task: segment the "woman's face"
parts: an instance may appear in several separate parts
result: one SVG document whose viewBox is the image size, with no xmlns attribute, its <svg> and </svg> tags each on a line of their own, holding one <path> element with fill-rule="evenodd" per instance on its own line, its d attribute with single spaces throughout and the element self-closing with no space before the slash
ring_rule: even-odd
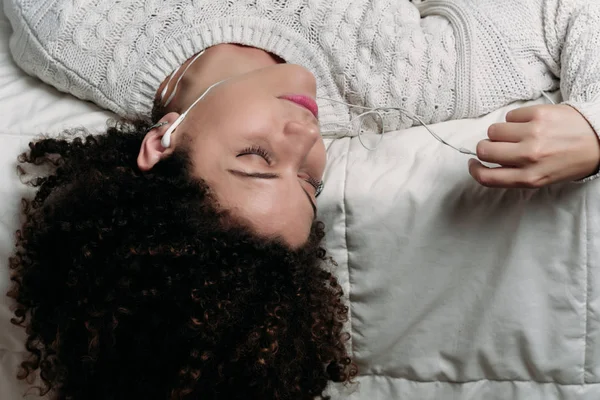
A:
<svg viewBox="0 0 600 400">
<path fill-rule="evenodd" d="M 193 173 L 207 182 L 222 207 L 232 211 L 234 216 L 248 223 L 259 234 L 270 237 L 279 237 L 292 246 L 299 246 L 306 241 L 316 214 L 315 184 L 322 179 L 326 161 L 326 151 L 321 137 L 317 118 L 306 108 L 283 97 L 298 95 L 316 98 L 316 82 L 314 76 L 307 70 L 297 65 L 279 64 L 234 77 L 212 88 L 200 102 L 190 110 L 187 116 L 173 134 L 174 146 L 183 145 L 189 147 L 193 165 Z"/>
</svg>

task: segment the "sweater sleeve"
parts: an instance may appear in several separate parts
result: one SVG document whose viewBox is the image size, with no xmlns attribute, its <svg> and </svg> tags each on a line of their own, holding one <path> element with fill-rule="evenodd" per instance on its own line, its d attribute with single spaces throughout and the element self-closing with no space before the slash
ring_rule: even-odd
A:
<svg viewBox="0 0 600 400">
<path fill-rule="evenodd" d="M 600 3 L 595 1 L 579 0 L 545 0 L 543 13 L 544 17 L 544 32 L 546 44 L 551 57 L 559 68 L 560 87 L 565 104 L 570 105 L 583 115 L 593 128 L 596 134 L 600 136 Z M 600 173 L 595 174 L 582 180 L 584 182 L 598 177 Z"/>
</svg>

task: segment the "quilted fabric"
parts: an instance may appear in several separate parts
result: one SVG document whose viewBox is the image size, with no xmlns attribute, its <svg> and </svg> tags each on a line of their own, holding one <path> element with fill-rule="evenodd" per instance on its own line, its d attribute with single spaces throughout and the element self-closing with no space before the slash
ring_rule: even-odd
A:
<svg viewBox="0 0 600 400">
<path fill-rule="evenodd" d="M 326 243 L 341 267 L 337 274 L 344 279 L 351 306 L 352 349 L 361 372 L 355 388 L 344 388 L 336 398 L 359 399 L 483 399 L 487 400 L 596 399 L 600 397 L 599 244 L 599 187 L 597 183 L 559 185 L 539 190 L 492 190 L 476 185 L 466 171 L 466 158 L 439 145 L 417 128 L 387 135 L 376 152 L 365 152 L 355 140 L 343 139 L 332 143 L 328 151 L 330 162 L 320 209 L 329 228 Z M 480 120 L 460 121 L 436 126 L 448 140 L 471 149 L 490 123 L 501 120 L 507 109 Z"/>
</svg>

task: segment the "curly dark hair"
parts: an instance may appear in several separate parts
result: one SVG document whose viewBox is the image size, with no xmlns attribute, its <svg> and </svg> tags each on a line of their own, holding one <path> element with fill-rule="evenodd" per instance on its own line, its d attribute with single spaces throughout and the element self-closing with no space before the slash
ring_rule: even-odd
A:
<svg viewBox="0 0 600 400">
<path fill-rule="evenodd" d="M 171 399 L 310 399 L 323 396 L 328 380 L 348 382 L 357 372 L 346 350 L 347 333 L 342 330 L 348 311 L 320 241 L 323 236 L 323 224 L 315 223 L 307 245 L 293 250 L 280 241 L 258 237 L 219 208 L 204 181 L 190 177 L 190 160 L 184 151 L 178 151 L 148 172 L 140 172 L 135 160 L 149 123 L 141 121 L 112 123 L 105 134 L 94 136 L 82 130 L 71 137 L 45 138 L 29 144 L 29 151 L 19 156 L 21 175 L 32 177 L 26 170 L 40 165 L 46 171 L 26 182 L 37 189 L 34 199 L 23 201 L 26 220 L 17 234 L 17 248 L 10 260 L 13 285 L 9 294 L 17 303 L 12 323 L 26 327 L 29 359 L 23 363 L 19 376 L 23 380 L 38 370 L 42 380 L 40 395 L 48 393 L 56 400 Z"/>
</svg>

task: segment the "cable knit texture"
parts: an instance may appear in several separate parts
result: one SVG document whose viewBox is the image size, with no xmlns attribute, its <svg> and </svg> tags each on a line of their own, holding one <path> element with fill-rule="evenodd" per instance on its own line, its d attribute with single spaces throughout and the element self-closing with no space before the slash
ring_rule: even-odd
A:
<svg viewBox="0 0 600 400">
<path fill-rule="evenodd" d="M 14 28 L 10 46 L 14 59 L 24 70 L 61 90 L 94 102 L 121 115 L 148 115 L 157 89 L 162 81 L 184 61 L 203 49 L 221 43 L 238 43 L 258 47 L 276 54 L 288 62 L 303 65 L 314 73 L 318 82 L 318 95 L 365 106 L 402 106 L 430 123 L 456 118 L 476 117 L 514 101 L 537 98 L 543 90 L 556 90 L 559 84 L 566 102 L 580 111 L 600 133 L 600 3 L 587 0 L 434 0 L 411 2 L 407 0 L 15 0 L 4 0 L 5 10 Z M 322 125 L 348 120 L 355 112 L 334 102 L 320 101 Z M 411 126 L 414 120 L 395 114 L 386 117 L 386 128 L 397 129 Z"/>
</svg>

